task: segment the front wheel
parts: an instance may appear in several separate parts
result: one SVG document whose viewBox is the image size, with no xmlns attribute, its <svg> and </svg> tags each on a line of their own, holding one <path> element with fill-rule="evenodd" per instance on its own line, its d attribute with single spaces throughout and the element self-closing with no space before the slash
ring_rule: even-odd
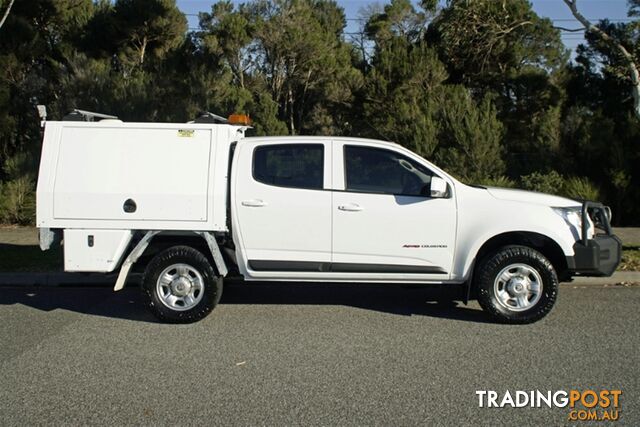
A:
<svg viewBox="0 0 640 427">
<path fill-rule="evenodd" d="M 200 251 L 188 246 L 175 246 L 167 249 L 155 256 L 146 268 L 142 282 L 143 299 L 150 310 L 159 320 L 172 323 L 190 323 L 200 320 L 208 315 L 218 303 L 222 292 L 222 278 L 217 276 L 208 259 Z"/>
<path fill-rule="evenodd" d="M 524 324 L 534 322 L 544 317 L 552 308 L 556 300 L 558 289 L 558 279 L 553 265 L 539 252 L 531 248 L 523 246 L 508 246 L 500 249 L 486 257 L 481 261 L 476 272 L 474 281 L 478 294 L 478 301 L 483 309 L 495 319 L 504 323 Z"/>
</svg>

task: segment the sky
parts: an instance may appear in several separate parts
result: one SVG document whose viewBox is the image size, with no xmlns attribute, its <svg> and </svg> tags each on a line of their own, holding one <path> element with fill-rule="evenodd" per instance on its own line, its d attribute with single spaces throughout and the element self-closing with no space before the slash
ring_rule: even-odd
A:
<svg viewBox="0 0 640 427">
<path fill-rule="evenodd" d="M 582 14 L 593 22 L 606 18 L 612 21 L 627 21 L 627 0 L 578 0 L 578 7 Z M 580 26 L 562 0 L 530 0 L 534 9 L 538 15 L 552 19 L 556 26 L 568 28 L 579 28 Z M 359 27 L 360 21 L 358 21 L 359 11 L 369 5 L 374 3 L 385 4 L 385 1 L 359 0 L 336 0 L 344 9 L 348 22 L 345 32 L 354 32 Z M 197 12 L 211 11 L 211 5 L 217 2 L 213 0 L 177 0 L 178 7 L 187 15 L 190 29 L 196 29 L 198 25 Z M 582 32 L 562 32 L 562 38 L 564 43 L 569 49 L 574 50 L 578 44 L 584 40 Z M 234 4 L 243 2 L 234 0 Z"/>
</svg>

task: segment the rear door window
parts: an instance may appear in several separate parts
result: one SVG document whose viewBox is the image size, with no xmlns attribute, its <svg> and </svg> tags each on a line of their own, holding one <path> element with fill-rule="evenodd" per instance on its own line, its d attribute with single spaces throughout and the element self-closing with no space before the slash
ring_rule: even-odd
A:
<svg viewBox="0 0 640 427">
<path fill-rule="evenodd" d="M 255 148 L 253 156 L 253 176 L 256 181 L 270 185 L 293 188 L 310 189 L 323 189 L 324 153 L 324 144 L 277 144 L 275 145 L 265 145 Z"/>
</svg>

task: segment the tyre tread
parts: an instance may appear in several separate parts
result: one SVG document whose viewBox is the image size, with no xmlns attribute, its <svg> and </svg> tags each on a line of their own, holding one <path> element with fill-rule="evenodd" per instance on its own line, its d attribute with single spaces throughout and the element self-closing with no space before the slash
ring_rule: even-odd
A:
<svg viewBox="0 0 640 427">
<path fill-rule="evenodd" d="M 160 320 L 167 323 L 192 323 L 204 318 L 212 311 L 219 301 L 222 293 L 222 278 L 218 276 L 208 260 L 201 252 L 190 246 L 172 246 L 155 256 L 146 267 L 142 279 L 142 293 L 144 305 Z M 203 277 L 205 289 L 205 294 L 197 306 L 190 310 L 181 312 L 171 310 L 155 299 L 155 277 L 167 263 L 176 262 L 176 259 L 187 260 L 198 268 Z"/>
<path fill-rule="evenodd" d="M 546 316 L 553 307 L 557 298 L 558 288 L 558 278 L 552 263 L 542 254 L 531 247 L 511 245 L 503 247 L 484 258 L 479 265 L 474 280 L 478 295 L 478 301 L 481 307 L 493 318 L 501 323 L 522 324 L 532 323 Z M 508 262 L 515 262 L 516 260 L 532 262 L 542 269 L 541 274 L 543 281 L 543 297 L 533 308 L 522 312 L 505 312 L 493 299 L 493 286 L 496 274 L 503 265 Z"/>
</svg>

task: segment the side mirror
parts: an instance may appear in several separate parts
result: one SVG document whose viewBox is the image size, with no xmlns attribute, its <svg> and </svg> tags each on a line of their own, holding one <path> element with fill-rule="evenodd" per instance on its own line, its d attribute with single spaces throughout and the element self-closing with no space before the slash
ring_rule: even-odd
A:
<svg viewBox="0 0 640 427">
<path fill-rule="evenodd" d="M 435 198 L 444 198 L 448 197 L 448 186 L 445 180 L 437 176 L 432 176 L 431 180 L 430 189 L 430 197 Z"/>
</svg>

